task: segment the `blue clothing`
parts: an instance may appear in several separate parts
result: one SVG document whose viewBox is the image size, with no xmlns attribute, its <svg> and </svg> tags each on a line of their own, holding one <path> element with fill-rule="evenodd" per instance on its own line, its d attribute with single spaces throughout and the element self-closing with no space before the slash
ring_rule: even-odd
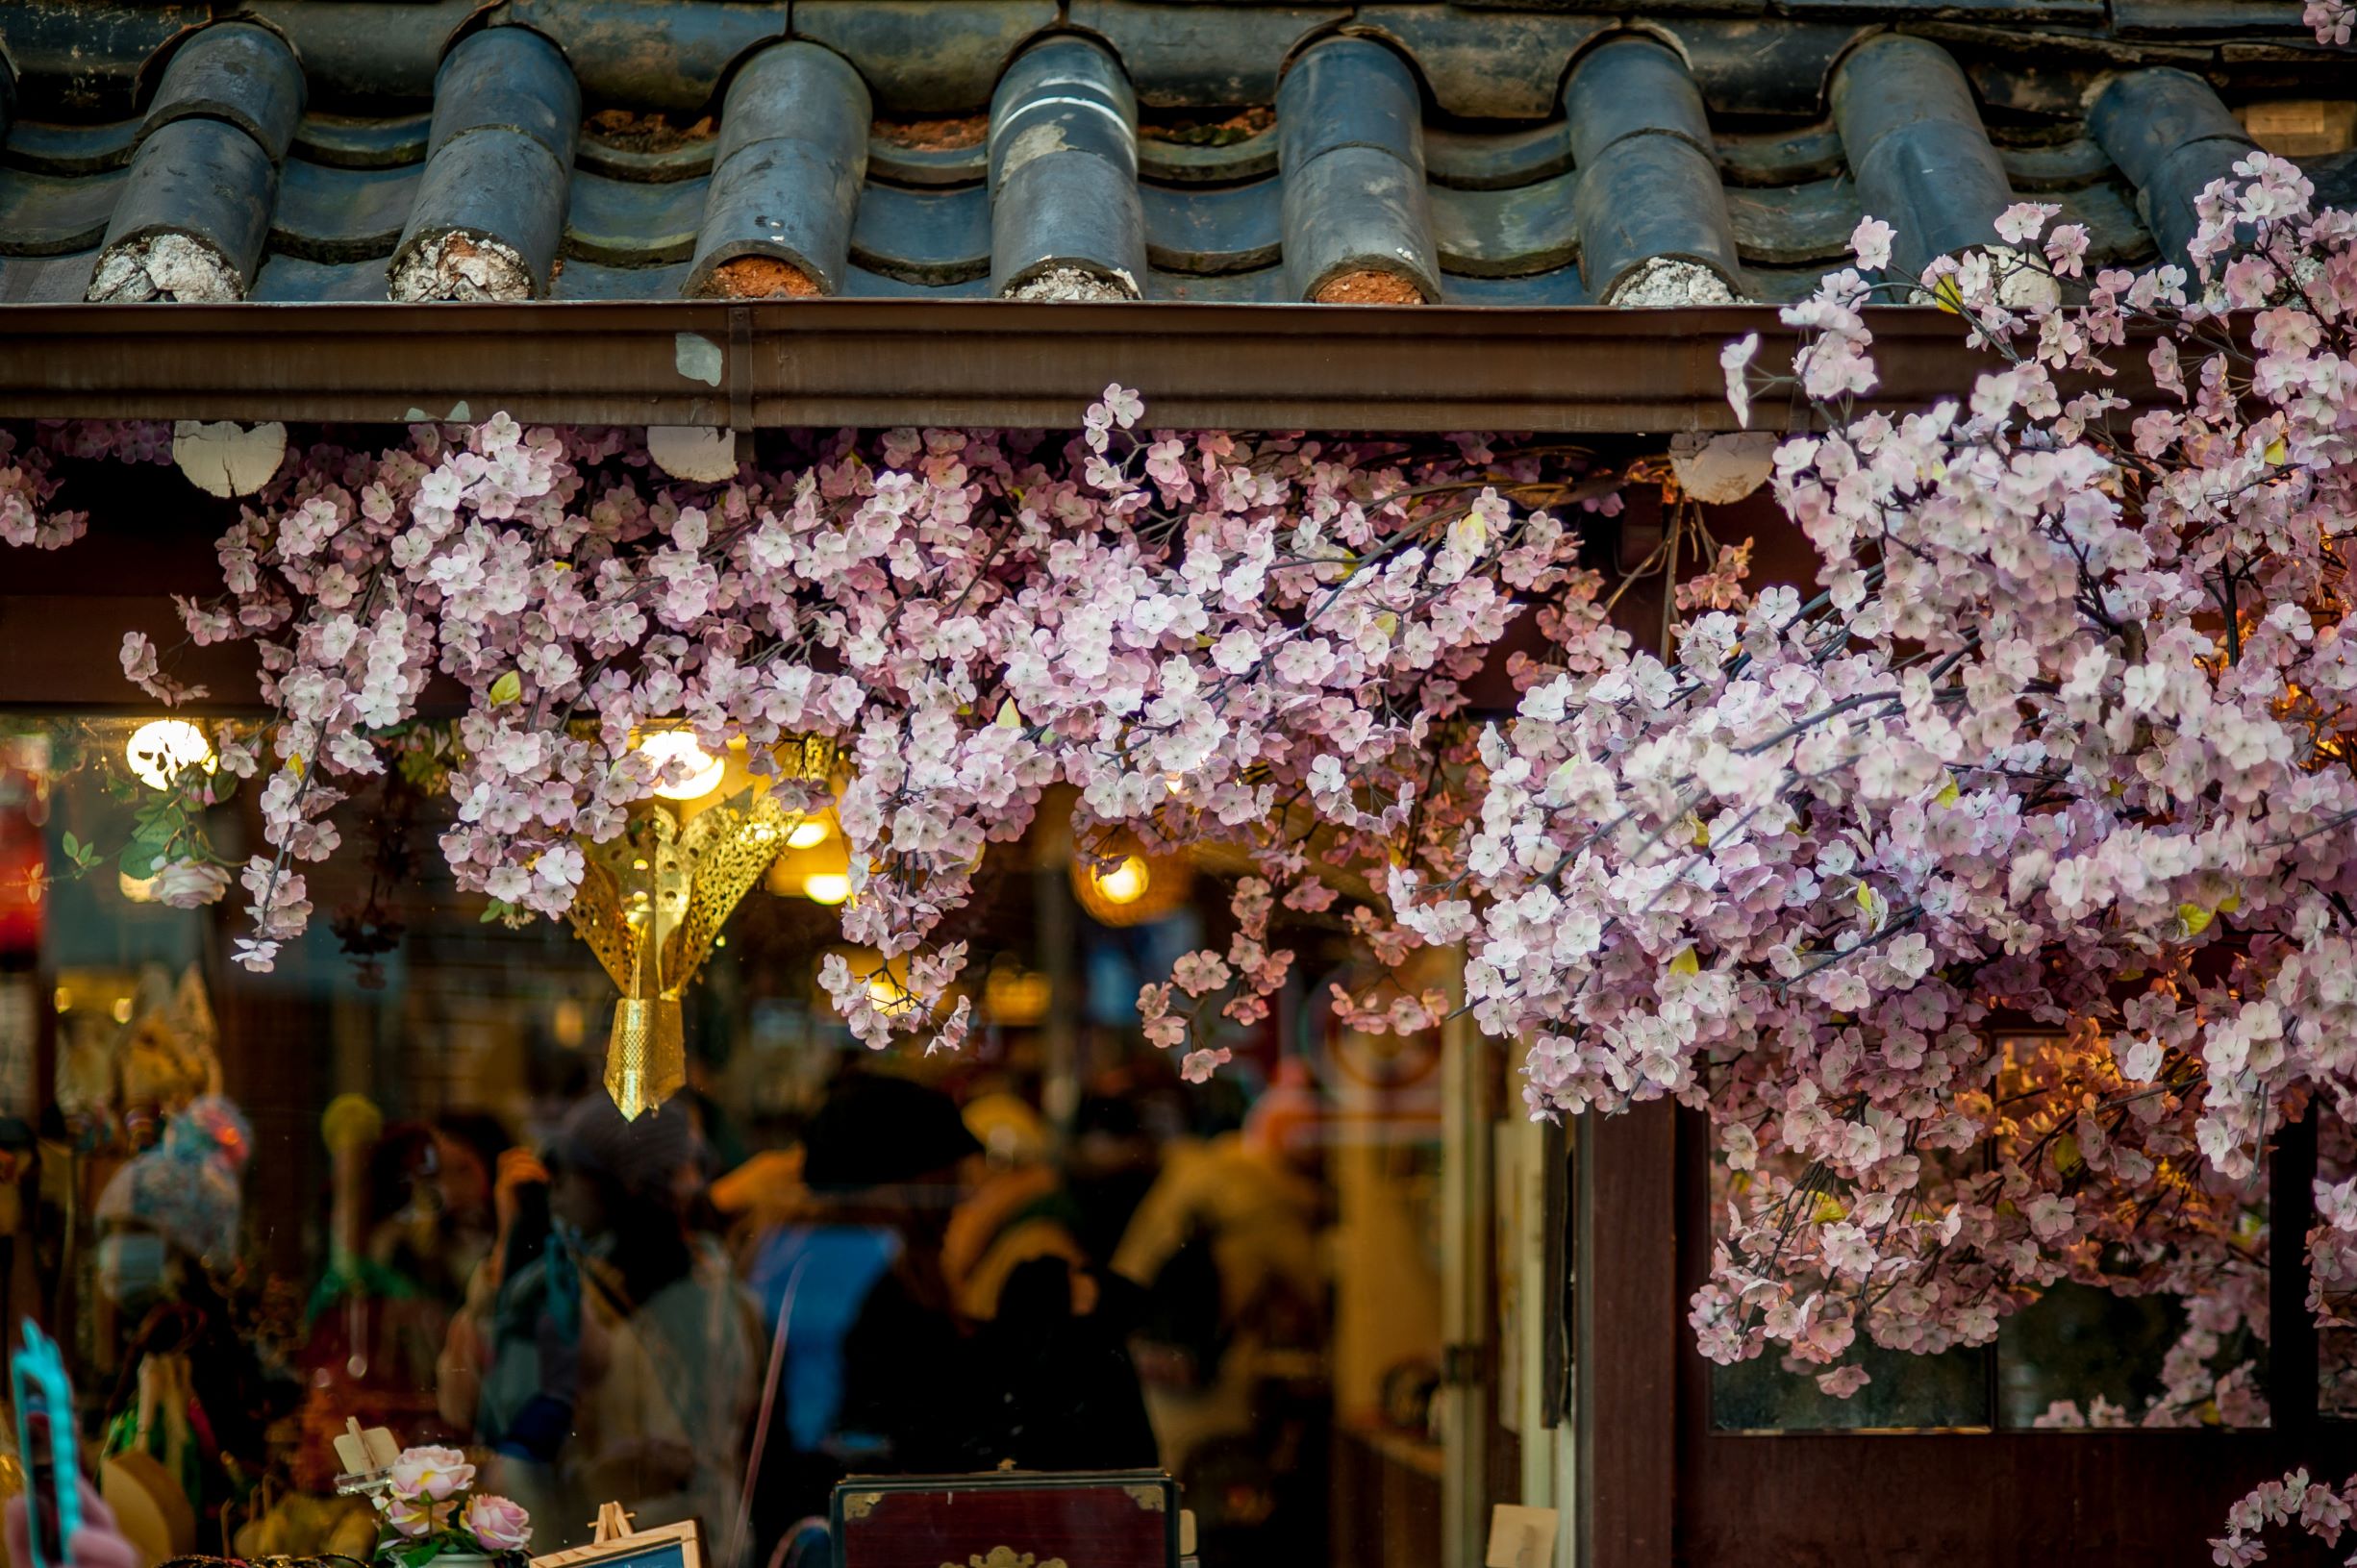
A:
<svg viewBox="0 0 2357 1568">
<path fill-rule="evenodd" d="M 813 1453 L 828 1445 L 842 1410 L 846 1386 L 845 1343 L 875 1285 L 899 1258 L 903 1243 L 897 1232 L 880 1226 L 786 1226 L 762 1241 L 749 1273 L 749 1282 L 773 1336 L 790 1286 L 792 1302 L 784 1343 L 785 1429 L 796 1453 Z"/>
</svg>

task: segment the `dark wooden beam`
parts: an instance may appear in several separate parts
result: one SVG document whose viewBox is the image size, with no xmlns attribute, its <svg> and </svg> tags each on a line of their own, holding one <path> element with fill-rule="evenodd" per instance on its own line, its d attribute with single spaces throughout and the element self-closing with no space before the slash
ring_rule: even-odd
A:
<svg viewBox="0 0 2357 1568">
<path fill-rule="evenodd" d="M 1675 1107 L 1661 1100 L 1614 1116 L 1584 1116 L 1576 1128 L 1577 1454 L 1580 1568 L 1669 1568 L 1672 1559 L 1677 1423 L 1677 1356 L 1693 1353 L 1678 1308 Z"/>
<path fill-rule="evenodd" d="M 695 303 L 0 306 L 0 415 L 379 422 L 509 414 L 538 422 L 769 427 L 913 424 L 1068 428 L 1111 381 L 1142 391 L 1153 425 L 1239 429 L 1662 433 L 1734 429 L 1718 357 L 1725 342 L 1760 332 L 1764 365 L 1786 365 L 1796 337 L 1767 306 L 1667 310 L 1248 306 L 815 299 L 740 305 Z M 1961 395 L 1993 361 L 1966 348 L 1961 322 L 1936 310 L 1890 308 L 1873 312 L 1882 406 L 1908 409 Z M 1783 399 L 1755 411 L 1766 429 L 1805 421 L 1806 408 Z M 2120 390 L 2134 399 L 2146 373 L 2141 354 L 2119 353 Z"/>
</svg>

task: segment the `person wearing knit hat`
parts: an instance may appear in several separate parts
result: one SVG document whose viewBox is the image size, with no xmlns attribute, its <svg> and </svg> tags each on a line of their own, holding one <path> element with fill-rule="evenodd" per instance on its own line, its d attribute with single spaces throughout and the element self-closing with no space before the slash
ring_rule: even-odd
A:
<svg viewBox="0 0 2357 1568">
<path fill-rule="evenodd" d="M 761 1435 L 752 1529 L 757 1542 L 773 1543 L 799 1517 L 824 1512 L 833 1484 L 846 1473 L 940 1473 L 988 1468 L 995 1461 L 973 1451 L 975 1380 L 941 1264 L 942 1235 L 965 1187 L 965 1165 L 983 1150 L 949 1095 L 903 1077 L 853 1070 L 839 1078 L 804 1131 L 802 1175 L 809 1200 L 787 1222 L 767 1228 L 754 1243 L 748 1276 L 772 1332 L 776 1422 Z"/>
<path fill-rule="evenodd" d="M 982 1152 L 982 1145 L 968 1129 L 955 1102 L 945 1093 L 904 1078 L 862 1072 L 846 1075 L 832 1090 L 805 1132 L 804 1182 L 815 1191 L 843 1194 L 951 1182 L 964 1158 Z"/>
<path fill-rule="evenodd" d="M 598 1205 L 671 1207 L 697 1188 L 701 1140 L 684 1108 L 626 1120 L 609 1096 L 591 1093 L 575 1104 L 562 1120 L 543 1156 L 557 1184 L 551 1194 L 560 1218 L 571 1220 L 587 1233 L 596 1233 L 601 1215 L 581 1206 L 587 1194 L 573 1185 L 575 1213 L 566 1214 L 568 1176 L 595 1188 Z"/>
</svg>

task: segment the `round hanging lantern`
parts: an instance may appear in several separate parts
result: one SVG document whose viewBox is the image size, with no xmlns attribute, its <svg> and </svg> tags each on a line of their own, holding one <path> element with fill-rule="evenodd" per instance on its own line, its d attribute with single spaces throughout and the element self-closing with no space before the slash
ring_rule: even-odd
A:
<svg viewBox="0 0 2357 1568">
<path fill-rule="evenodd" d="M 1068 870 L 1073 892 L 1085 910 L 1101 925 L 1124 927 L 1153 922 L 1170 914 L 1186 902 L 1191 885 L 1191 863 L 1183 854 L 1149 853 L 1132 836 L 1123 834 L 1099 843 L 1094 858 L 1077 845 Z"/>
</svg>

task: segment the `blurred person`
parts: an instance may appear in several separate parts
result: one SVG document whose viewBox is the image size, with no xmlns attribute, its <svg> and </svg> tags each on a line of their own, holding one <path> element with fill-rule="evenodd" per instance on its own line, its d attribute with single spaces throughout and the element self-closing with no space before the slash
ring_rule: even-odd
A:
<svg viewBox="0 0 2357 1568">
<path fill-rule="evenodd" d="M 1073 1231 L 1089 1258 L 1108 1265 L 1135 1210 L 1152 1185 L 1160 1170 L 1160 1146 L 1122 1080 L 1109 1076 L 1083 1097 L 1076 1110 L 1066 1152 L 1066 1182 L 1078 1214 Z"/>
<path fill-rule="evenodd" d="M 241 1177 L 254 1147 L 244 1116 L 227 1098 L 211 1094 L 195 1099 L 166 1123 L 161 1142 L 123 1166 L 107 1183 L 95 1207 L 97 1288 L 127 1332 L 105 1440 L 107 1454 L 135 1449 L 153 1455 L 181 1484 L 201 1514 L 214 1510 L 233 1493 L 238 1475 L 258 1473 L 273 1402 L 251 1344 L 235 1318 L 225 1283 L 237 1270 L 242 1207 Z"/>
<path fill-rule="evenodd" d="M 1158 1452 L 1127 1342 L 1140 1293 L 1122 1286 L 1108 1292 L 1073 1232 L 1079 1214 L 1051 1160 L 1046 1122 L 1016 1094 L 999 1092 L 981 1096 L 965 1107 L 962 1119 L 983 1148 L 969 1196 L 952 1213 L 943 1243 L 943 1262 L 962 1315 L 973 1325 L 985 1412 L 1001 1415 L 986 1457 L 1032 1470 L 1134 1468 L 1153 1466 Z"/>
<path fill-rule="evenodd" d="M 848 1473 L 943 1473 L 975 1467 L 972 1377 L 940 1255 L 952 1210 L 964 1191 L 964 1166 L 981 1149 L 948 1096 L 903 1079 L 855 1072 L 839 1080 L 804 1132 L 798 1202 L 772 1197 L 766 1211 L 787 1216 L 758 1236 L 748 1276 L 773 1332 L 759 1445 L 754 1533 L 765 1547 L 805 1517 L 824 1513 L 833 1483 Z"/>
<path fill-rule="evenodd" d="M 497 1119 L 481 1112 L 453 1111 L 436 1117 L 409 1175 L 408 1202 L 391 1219 L 403 1222 L 397 1230 L 389 1223 L 370 1245 L 374 1260 L 398 1270 L 435 1299 L 455 1303 L 497 1239 L 493 1197 L 497 1161 L 513 1141 Z"/>
<path fill-rule="evenodd" d="M 540 1157 L 529 1148 L 512 1147 L 499 1152 L 494 1161 L 491 1196 L 494 1240 L 469 1279 L 462 1307 L 452 1317 L 437 1367 L 436 1381 L 439 1414 L 446 1426 L 458 1433 L 472 1433 L 480 1408 L 483 1378 L 490 1365 L 493 1312 L 503 1282 L 543 1257 L 554 1230 L 548 1198 L 550 1175 Z"/>
<path fill-rule="evenodd" d="M 505 1267 L 493 1299 L 476 1418 L 477 1437 L 492 1449 L 496 1488 L 523 1504 L 553 1536 L 542 1548 L 573 1543 L 605 1501 L 622 1500 L 641 1529 L 694 1517 L 714 1526 L 738 1514 L 747 1428 L 758 1387 L 760 1340 L 755 1308 L 716 1246 L 690 1222 L 702 1189 L 701 1157 L 690 1118 L 681 1108 L 658 1110 L 628 1122 L 601 1092 L 587 1096 L 567 1111 L 545 1154 L 548 1238 L 537 1256 Z M 514 1238 L 537 1173 L 519 1160 L 508 1160 Z M 717 1540 L 711 1543 L 718 1568 L 736 1568 Z"/>
<path fill-rule="evenodd" d="M 311 1295 L 296 1362 L 307 1389 L 307 1419 L 318 1430 L 337 1431 L 347 1418 L 390 1427 L 414 1443 L 464 1442 L 471 1433 L 475 1407 L 472 1394 L 462 1405 L 443 1399 L 444 1359 L 461 1328 L 470 1290 L 497 1236 L 491 1170 L 510 1140 L 495 1118 L 477 1112 L 448 1112 L 433 1121 L 385 1124 L 377 1108 L 363 1097 L 348 1094 L 332 1103 L 320 1120 L 337 1191 L 331 1221 L 330 1262 Z M 293 1461 L 297 1483 L 324 1489 L 334 1475 L 332 1451 L 313 1442 Z"/>
<path fill-rule="evenodd" d="M 1289 1364 L 1292 1353 L 1322 1348 L 1327 1284 L 1319 1231 L 1325 1207 L 1318 1135 L 1321 1108 L 1303 1070 L 1290 1060 L 1278 1079 L 1251 1107 L 1240 1131 L 1167 1146 L 1161 1174 L 1139 1205 L 1114 1256 L 1113 1270 L 1147 1294 L 1149 1322 L 1138 1337 L 1147 1403 L 1166 1467 L 1181 1473 L 1194 1449 L 1212 1438 L 1254 1431 L 1256 1392 L 1273 1365 Z"/>
<path fill-rule="evenodd" d="M 965 1197 L 952 1212 L 942 1239 L 942 1263 L 960 1313 L 972 1322 L 986 1322 L 997 1316 L 999 1297 L 1011 1273 L 1022 1263 L 1041 1257 L 1063 1259 L 1072 1282 L 1071 1312 L 1087 1314 L 1096 1303 L 1096 1282 L 1085 1271 L 1088 1258 L 1074 1232 L 1080 1215 L 1050 1159 L 1048 1129 L 1041 1115 L 1016 1094 L 1002 1091 L 981 1095 L 963 1108 L 962 1121 L 980 1146 L 979 1170 Z"/>
</svg>

